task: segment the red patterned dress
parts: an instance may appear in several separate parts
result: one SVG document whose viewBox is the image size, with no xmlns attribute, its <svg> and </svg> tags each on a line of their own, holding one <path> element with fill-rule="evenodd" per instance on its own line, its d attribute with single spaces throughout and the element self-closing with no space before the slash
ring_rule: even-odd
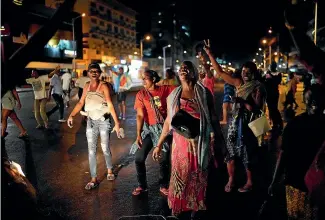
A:
<svg viewBox="0 0 325 220">
<path fill-rule="evenodd" d="M 170 208 L 172 209 L 173 215 L 177 215 L 182 212 L 204 210 L 206 209 L 205 203 L 205 199 L 207 184 L 207 178 L 208 174 L 199 169 L 197 155 L 198 139 L 187 139 L 175 132 L 173 132 L 173 140 L 171 156 L 171 176 L 169 189 L 168 202 Z M 180 108 L 186 111 L 194 117 L 200 119 L 200 115 L 197 103 L 193 100 L 184 99 L 180 98 Z"/>
</svg>

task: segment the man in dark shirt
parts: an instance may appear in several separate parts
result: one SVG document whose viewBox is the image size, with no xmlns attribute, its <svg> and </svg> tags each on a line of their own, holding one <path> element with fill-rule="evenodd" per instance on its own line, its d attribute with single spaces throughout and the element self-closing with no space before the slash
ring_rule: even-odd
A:
<svg viewBox="0 0 325 220">
<path fill-rule="evenodd" d="M 278 109 L 279 91 L 278 87 L 281 82 L 282 78 L 282 74 L 278 72 L 276 66 L 278 65 L 274 62 L 270 65 L 270 69 L 265 76 L 264 83 L 267 93 L 267 101 L 266 99 L 267 105 L 269 110 L 270 118 L 273 124 L 273 130 L 277 129 L 282 130 L 283 126 L 283 122 L 281 116 L 281 115 Z"/>
</svg>

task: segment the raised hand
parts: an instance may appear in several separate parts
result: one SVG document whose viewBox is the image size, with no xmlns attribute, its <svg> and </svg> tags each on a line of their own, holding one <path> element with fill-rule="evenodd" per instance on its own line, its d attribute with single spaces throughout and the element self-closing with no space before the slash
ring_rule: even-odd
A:
<svg viewBox="0 0 325 220">
<path fill-rule="evenodd" d="M 208 55 L 212 54 L 211 53 L 211 48 L 210 50 L 211 45 L 210 44 L 210 40 L 208 39 L 206 40 L 204 40 L 204 47 L 203 48 Z"/>
</svg>

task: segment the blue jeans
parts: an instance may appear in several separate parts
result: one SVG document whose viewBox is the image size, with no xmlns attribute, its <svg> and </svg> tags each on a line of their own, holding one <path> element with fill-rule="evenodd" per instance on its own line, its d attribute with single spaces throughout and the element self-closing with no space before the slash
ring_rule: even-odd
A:
<svg viewBox="0 0 325 220">
<path fill-rule="evenodd" d="M 105 158 L 107 169 L 112 169 L 112 158 L 110 149 L 109 145 L 110 133 L 110 120 L 108 119 L 104 120 L 106 121 L 97 120 L 93 120 L 89 118 L 88 117 L 86 133 L 88 145 L 89 162 L 91 177 L 96 179 L 97 175 L 97 161 L 96 156 L 98 137 L 100 134 L 101 141 L 101 145 L 103 153 Z"/>
</svg>

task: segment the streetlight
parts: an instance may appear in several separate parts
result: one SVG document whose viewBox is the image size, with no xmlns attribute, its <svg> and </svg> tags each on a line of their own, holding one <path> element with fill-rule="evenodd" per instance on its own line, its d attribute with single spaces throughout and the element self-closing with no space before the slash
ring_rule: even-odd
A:
<svg viewBox="0 0 325 220">
<path fill-rule="evenodd" d="M 262 48 L 259 48 L 259 51 L 262 51 Z"/>
<path fill-rule="evenodd" d="M 274 55 L 277 56 L 279 54 L 276 52 L 274 52 Z"/>
<path fill-rule="evenodd" d="M 227 64 L 230 66 L 233 64 L 230 62 Z"/>
<path fill-rule="evenodd" d="M 253 62 L 256 62 L 256 59 L 253 59 Z"/>
<path fill-rule="evenodd" d="M 75 34 L 75 22 L 78 18 L 83 17 L 87 16 L 85 15 L 87 14 L 83 13 L 82 14 L 74 18 L 72 18 L 72 26 L 73 42 L 73 49 L 74 53 L 73 60 L 73 67 L 75 73 L 75 63 L 76 49 Z"/>
<path fill-rule="evenodd" d="M 146 36 L 145 37 L 145 38 L 140 40 L 140 50 L 141 62 L 143 59 L 143 41 L 146 40 L 148 41 L 152 38 L 148 35 Z"/>
<path fill-rule="evenodd" d="M 262 42 L 264 44 L 268 43 L 266 42 L 268 41 L 264 39 Z"/>
<path fill-rule="evenodd" d="M 158 56 L 158 59 L 162 59 L 162 57 L 160 56 Z"/>
<path fill-rule="evenodd" d="M 163 70 L 164 70 L 163 75 L 165 78 L 166 70 L 166 53 L 165 52 L 166 48 L 171 47 L 171 46 L 169 43 L 168 45 L 163 47 L 162 50 L 163 48 Z"/>
<path fill-rule="evenodd" d="M 260 54 L 256 53 L 257 56 Z"/>
<path fill-rule="evenodd" d="M 186 52 L 188 51 L 184 51 L 184 54 L 188 53 Z"/>
</svg>

